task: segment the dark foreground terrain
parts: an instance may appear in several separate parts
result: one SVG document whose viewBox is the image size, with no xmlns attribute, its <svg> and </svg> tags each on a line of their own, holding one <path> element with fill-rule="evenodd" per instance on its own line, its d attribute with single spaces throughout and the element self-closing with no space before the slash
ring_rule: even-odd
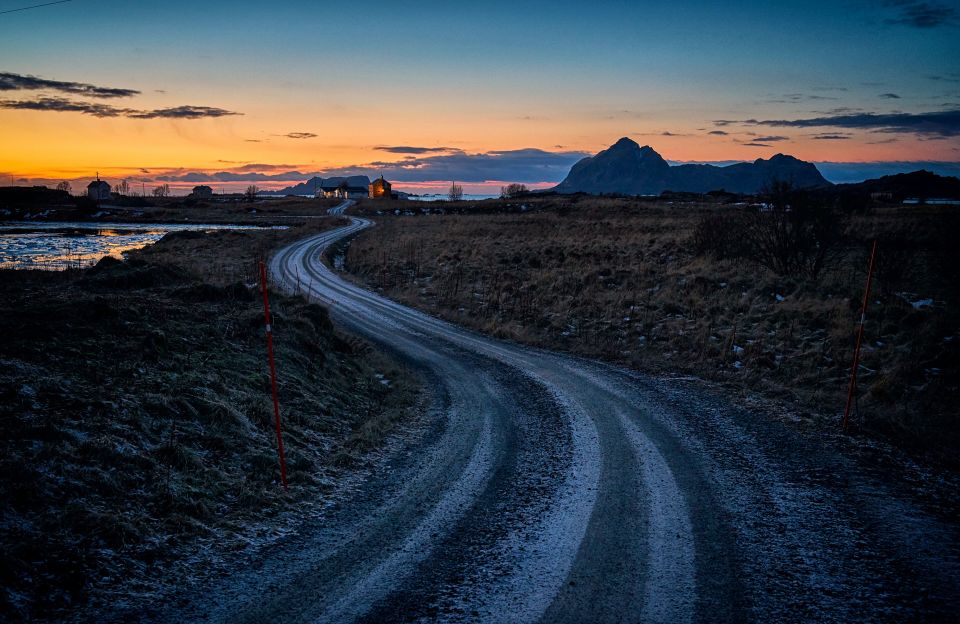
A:
<svg viewBox="0 0 960 624">
<path fill-rule="evenodd" d="M 777 226 L 775 211 L 758 212 L 759 197 L 753 206 L 718 202 L 536 196 L 510 200 L 475 202 L 363 202 L 359 210 L 378 222 L 351 243 L 343 258 L 347 270 L 366 285 L 398 301 L 490 335 L 609 361 L 643 371 L 693 375 L 723 383 L 735 396 L 768 398 L 763 409 L 776 411 L 799 426 L 833 432 L 843 411 L 871 241 L 878 240 L 877 268 L 868 309 L 855 424 L 860 430 L 955 469 L 960 468 L 960 227 L 960 211 L 950 206 L 859 205 L 857 210 L 841 207 L 816 213 L 809 234 L 826 249 L 818 266 L 816 255 L 786 256 L 782 267 L 769 249 L 789 236 Z M 785 212 L 785 228 L 794 212 Z"/>
<path fill-rule="evenodd" d="M 272 257 L 271 271 L 289 289 L 303 288 L 330 304 L 333 320 L 383 346 L 409 364 L 424 381 L 428 404 L 426 433 L 395 449 L 382 469 L 325 518 L 263 552 L 254 564 L 199 588 L 156 618 L 166 622 L 391 622 L 424 621 L 463 622 L 854 622 L 953 621 L 960 606 L 960 565 L 955 483 L 914 463 L 890 446 L 819 431 L 803 432 L 759 410 L 745 410 L 703 381 L 647 376 L 623 368 L 496 339 L 442 321 L 379 296 L 346 280 L 319 262 L 325 248 L 371 224 L 356 218 L 352 225 L 289 245 Z"/>
<path fill-rule="evenodd" d="M 262 303 L 255 285 L 255 259 L 283 241 L 331 226 L 327 222 L 286 232 L 174 233 L 124 262 L 107 259 L 91 270 L 58 272 L 0 271 L 0 548 L 0 619 L 5 621 L 130 619 L 175 599 L 198 580 L 241 566 L 249 554 L 272 544 L 329 505 L 355 472 L 360 474 L 412 404 L 416 389 L 401 370 L 358 340 L 335 333 L 325 308 L 299 297 L 273 296 L 276 347 L 290 489 L 280 488 L 264 340 Z"/>
</svg>

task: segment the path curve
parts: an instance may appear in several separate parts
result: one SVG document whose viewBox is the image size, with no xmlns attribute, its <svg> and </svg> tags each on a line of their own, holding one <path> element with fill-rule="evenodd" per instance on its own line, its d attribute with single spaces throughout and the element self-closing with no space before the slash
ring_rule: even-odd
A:
<svg viewBox="0 0 960 624">
<path fill-rule="evenodd" d="M 342 622 L 443 621 L 532 622 L 885 621 L 948 616 L 960 605 L 957 527 L 908 492 L 867 475 L 829 443 L 801 435 L 766 418 L 738 409 L 693 383 L 658 380 L 612 366 L 489 338 L 392 302 L 344 279 L 320 260 L 327 247 L 374 224 L 368 219 L 350 217 L 350 224 L 289 245 L 272 258 L 269 269 L 274 283 L 327 303 L 337 324 L 385 348 L 417 372 L 432 395 L 429 433 L 391 459 L 388 468 L 321 525 L 307 529 L 252 568 L 226 580 L 189 611 L 191 619 L 210 621 Z M 330 213 L 342 214 L 351 204 L 345 201 Z"/>
</svg>

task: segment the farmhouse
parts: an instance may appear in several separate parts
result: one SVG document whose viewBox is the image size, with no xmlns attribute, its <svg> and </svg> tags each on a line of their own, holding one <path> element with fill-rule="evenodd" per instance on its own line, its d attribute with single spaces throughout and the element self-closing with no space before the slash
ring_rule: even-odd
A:
<svg viewBox="0 0 960 624">
<path fill-rule="evenodd" d="M 318 196 L 329 198 L 352 199 L 368 198 L 368 190 L 370 183 L 368 176 L 351 176 L 349 177 L 336 177 L 324 179 L 320 182 L 317 192 Z"/>
<path fill-rule="evenodd" d="M 375 199 L 391 199 L 391 186 L 390 182 L 386 181 L 381 173 L 381 177 L 369 184 L 369 197 Z"/>
<path fill-rule="evenodd" d="M 87 189 L 88 197 L 96 201 L 109 201 L 111 198 L 111 185 L 98 179 L 89 183 Z"/>
<path fill-rule="evenodd" d="M 208 199 L 213 197 L 213 191 L 211 187 L 206 185 L 198 185 L 193 188 L 190 197 L 198 199 Z"/>
</svg>

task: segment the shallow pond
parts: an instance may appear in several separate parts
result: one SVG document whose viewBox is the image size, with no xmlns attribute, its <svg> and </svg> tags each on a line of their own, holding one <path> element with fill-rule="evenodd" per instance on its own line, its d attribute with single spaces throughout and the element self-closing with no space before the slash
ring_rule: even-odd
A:
<svg viewBox="0 0 960 624">
<path fill-rule="evenodd" d="M 163 224 L 58 222 L 8 222 L 0 224 L 0 268 L 59 270 L 91 266 L 107 255 L 122 259 L 124 253 L 152 244 L 169 232 L 180 231 L 197 231 L 263 229 L 259 226 L 211 224 Z"/>
</svg>

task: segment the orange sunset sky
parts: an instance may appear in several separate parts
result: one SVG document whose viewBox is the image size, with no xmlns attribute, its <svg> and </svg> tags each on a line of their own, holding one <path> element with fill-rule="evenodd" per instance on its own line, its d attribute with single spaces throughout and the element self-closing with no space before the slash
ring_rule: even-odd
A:
<svg viewBox="0 0 960 624">
<path fill-rule="evenodd" d="M 960 158 L 960 33 L 954 12 L 920 20 L 900 6 L 873 2 L 746 4 L 730 9 L 707 3 L 492 3 L 479 7 L 452 7 L 442 3 L 415 2 L 401 10 L 394 4 L 286 3 L 281 8 L 250 3 L 169 3 L 148 7 L 79 0 L 29 11 L 0 14 L 0 174 L 15 184 L 50 184 L 62 179 L 84 181 L 97 172 L 111 182 L 127 178 L 133 186 L 166 182 L 181 190 L 201 182 L 234 190 L 248 183 L 276 189 L 317 175 L 384 174 L 404 190 L 441 189 L 455 178 L 477 193 L 514 181 L 542 187 L 557 183 L 573 163 L 624 136 L 652 146 L 670 161 L 740 161 L 787 153 L 819 164 L 829 180 L 863 177 L 863 162 L 883 173 L 925 165 L 951 172 Z M 326 29 L 328 19 L 345 25 Z"/>
</svg>

